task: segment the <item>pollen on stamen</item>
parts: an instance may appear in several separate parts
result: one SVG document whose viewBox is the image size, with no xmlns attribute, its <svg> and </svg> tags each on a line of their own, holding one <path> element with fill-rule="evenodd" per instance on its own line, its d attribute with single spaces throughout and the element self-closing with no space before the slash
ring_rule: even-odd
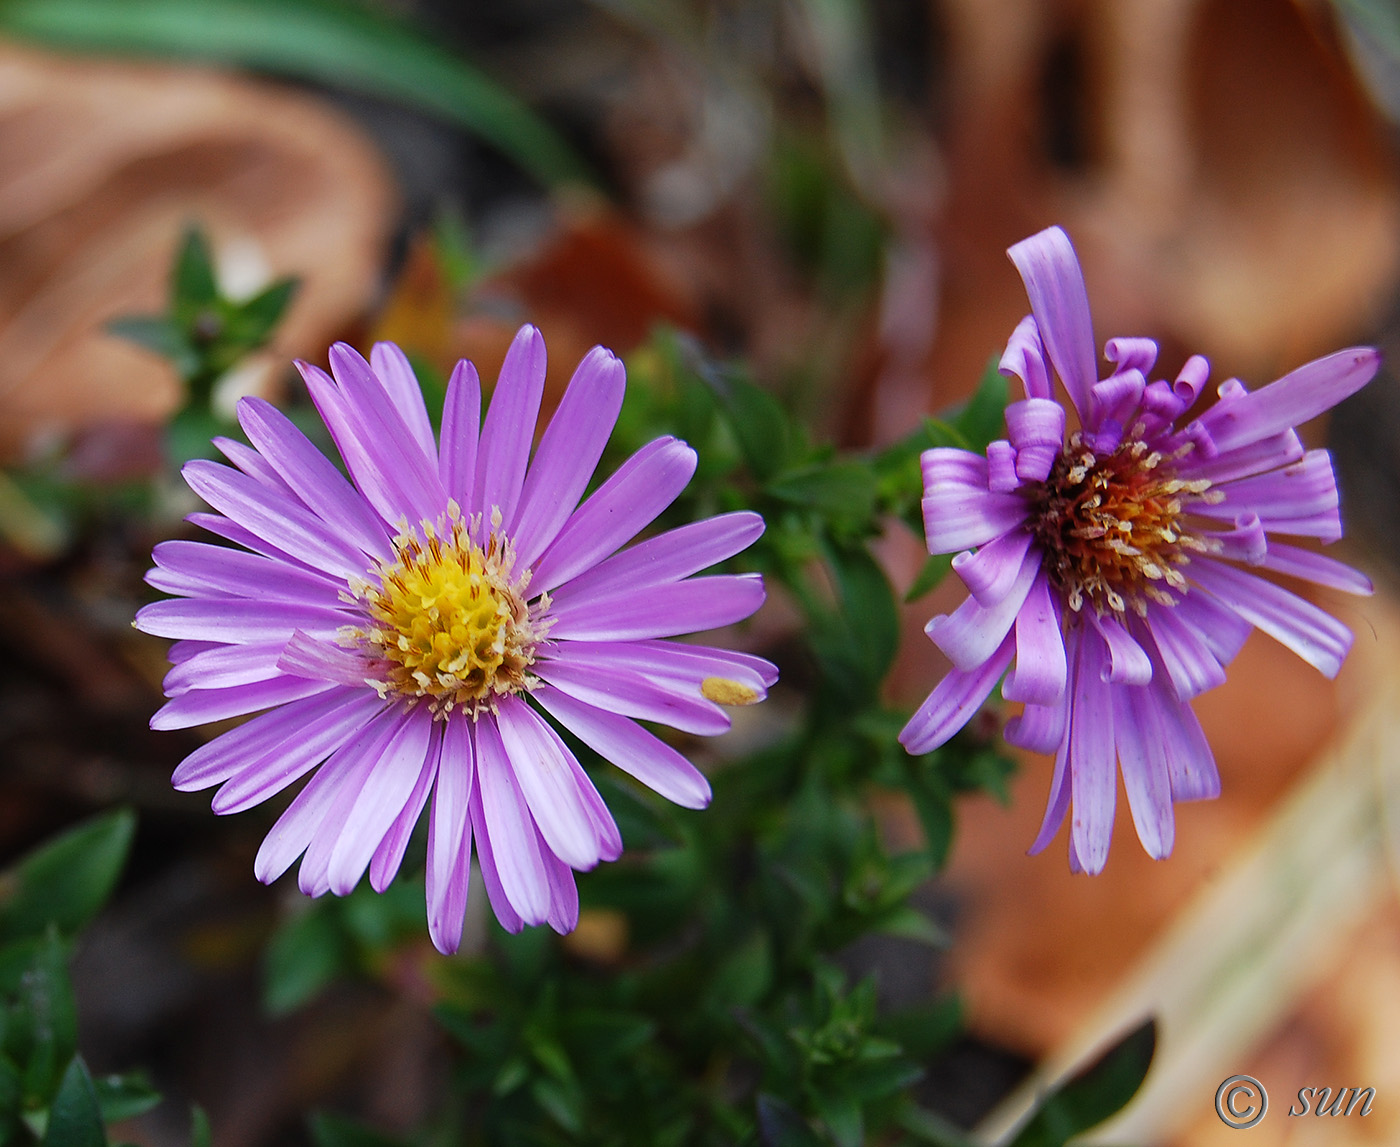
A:
<svg viewBox="0 0 1400 1147">
<path fill-rule="evenodd" d="M 1210 540 L 1197 538 L 1181 520 L 1193 501 L 1212 503 L 1223 497 L 1204 480 L 1181 480 L 1171 473 L 1170 458 L 1139 439 L 1128 439 L 1111 452 L 1099 456 L 1085 449 L 1082 435 L 1074 434 L 1046 480 L 1027 488 L 1032 502 L 1031 531 L 1045 551 L 1047 573 L 1072 612 L 1079 613 L 1086 603 L 1100 613 L 1145 615 L 1148 601 L 1172 605 L 1189 589 L 1181 567 L 1189 563 L 1191 553 L 1211 552 Z"/>
<path fill-rule="evenodd" d="M 382 697 L 398 696 L 411 704 L 423 702 L 442 720 L 458 709 L 473 718 L 494 709 L 503 696 L 532 689 L 539 681 L 530 671 L 549 626 L 547 593 L 532 603 L 527 598 L 529 570 L 514 574 L 514 548 L 500 531 L 500 511 L 492 513 L 490 531 L 482 543 L 480 516 L 467 523 L 454 502 L 443 518 L 401 528 L 394 542 L 395 561 L 377 563 L 365 579 L 351 582 L 352 601 L 366 614 L 366 624 L 341 633 L 341 643 L 364 650 L 377 675 L 373 685 Z"/>
</svg>

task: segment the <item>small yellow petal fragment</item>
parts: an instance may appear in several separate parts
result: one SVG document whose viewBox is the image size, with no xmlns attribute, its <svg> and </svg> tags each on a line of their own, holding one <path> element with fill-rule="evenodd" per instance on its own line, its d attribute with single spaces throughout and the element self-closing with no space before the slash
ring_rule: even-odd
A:
<svg viewBox="0 0 1400 1147">
<path fill-rule="evenodd" d="M 717 677 L 706 677 L 701 684 L 701 692 L 704 697 L 719 704 L 730 706 L 745 706 L 753 704 L 761 700 L 758 692 L 739 682 L 729 679 Z"/>
</svg>

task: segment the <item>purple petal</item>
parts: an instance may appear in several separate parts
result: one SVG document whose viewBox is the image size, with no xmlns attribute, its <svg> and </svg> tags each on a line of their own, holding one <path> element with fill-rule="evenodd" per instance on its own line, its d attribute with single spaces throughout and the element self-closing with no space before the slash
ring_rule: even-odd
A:
<svg viewBox="0 0 1400 1147">
<path fill-rule="evenodd" d="M 489 522 L 493 508 L 499 508 L 504 522 L 512 521 L 524 478 L 543 392 L 546 370 L 546 352 L 543 338 L 535 327 L 527 325 L 520 329 L 506 355 L 488 410 L 480 440 L 476 471 L 474 508 Z"/>
<path fill-rule="evenodd" d="M 1150 373 L 1156 362 L 1159 348 L 1156 340 L 1140 337 L 1118 337 L 1107 340 L 1104 346 L 1104 357 L 1115 365 L 1115 372 L 1135 370 L 1145 375 Z"/>
<path fill-rule="evenodd" d="M 445 954 L 453 954 L 460 945 L 469 888 L 472 831 L 469 811 L 475 780 L 475 756 L 468 721 L 459 719 L 447 721 L 444 725 L 427 842 L 426 895 L 429 932 L 436 948 Z"/>
<path fill-rule="evenodd" d="M 238 407 L 239 421 L 249 437 L 303 503 L 324 522 L 334 523 L 362 553 L 386 560 L 392 557 L 392 547 L 381 523 L 372 508 L 331 463 L 281 412 L 264 400 L 251 397 L 240 400 Z"/>
<path fill-rule="evenodd" d="M 901 731 L 898 739 L 910 754 L 919 755 L 940 747 L 962 728 L 987 698 L 1010 663 L 1014 648 L 1014 642 L 1008 637 L 989 659 L 967 672 L 954 668 L 943 678 Z"/>
<path fill-rule="evenodd" d="M 1261 566 L 1270 570 L 1354 595 L 1369 596 L 1375 591 L 1370 579 L 1361 572 L 1334 559 L 1314 552 L 1270 540 Z"/>
<path fill-rule="evenodd" d="M 1302 459 L 1306 452 L 1301 440 L 1293 430 L 1269 437 L 1238 449 L 1207 459 L 1198 451 L 1190 452 L 1176 464 L 1179 477 L 1192 480 L 1204 479 L 1217 484 L 1222 484 L 1292 464 Z"/>
<path fill-rule="evenodd" d="M 330 576 L 271 544 L 222 515 L 201 511 L 196 511 L 186 515 L 186 521 L 246 549 L 292 568 L 310 573 L 324 580 Z"/>
<path fill-rule="evenodd" d="M 1216 798 L 1220 792 L 1220 779 L 1209 744 L 1199 723 L 1188 703 L 1180 701 L 1160 682 L 1154 681 L 1149 688 L 1153 692 L 1162 734 L 1160 743 L 1166 751 L 1172 799 L 1178 801 Z"/>
<path fill-rule="evenodd" d="M 1380 354 L 1375 348 L 1361 347 L 1339 351 L 1308 363 L 1269 385 L 1231 401 L 1220 401 L 1200 418 L 1221 453 L 1240 448 L 1298 426 L 1334 406 L 1369 382 L 1379 368 Z"/>
<path fill-rule="evenodd" d="M 475 366 L 467 360 L 459 360 L 449 380 L 442 416 L 439 467 L 440 479 L 449 495 L 468 513 L 474 505 L 475 473 L 480 431 L 481 391 Z"/>
<path fill-rule="evenodd" d="M 173 665 L 178 665 L 201 653 L 214 649 L 224 647 L 222 642 L 182 640 L 173 642 L 167 649 L 167 660 Z"/>
<path fill-rule="evenodd" d="M 1045 705 L 1026 703 L 1022 713 L 1009 719 L 1004 730 L 1004 738 L 1007 742 L 1037 753 L 1048 754 L 1056 753 L 1062 743 L 1067 725 L 1068 708 L 1072 699 L 1065 693 L 1053 703 Z"/>
<path fill-rule="evenodd" d="M 186 464 L 182 471 L 186 481 L 195 492 L 232 520 L 286 552 L 321 570 L 346 578 L 363 576 L 367 567 L 363 555 L 311 512 L 299 504 L 274 494 L 258 482 L 230 468 L 203 460 L 197 460 Z"/>
<path fill-rule="evenodd" d="M 712 794 L 708 781 L 685 757 L 628 718 L 594 707 L 546 685 L 536 689 L 531 696 L 561 724 L 604 758 L 665 798 L 683 807 L 696 809 L 708 806 Z"/>
<path fill-rule="evenodd" d="M 546 848 L 542 849 L 550 887 L 551 907 L 547 922 L 553 930 L 560 934 L 566 934 L 577 926 L 579 910 L 578 893 L 572 870 L 558 858 L 553 856 Z"/>
<path fill-rule="evenodd" d="M 1065 690 L 1067 678 L 1067 660 L 1058 604 L 1050 589 L 1048 579 L 1042 571 L 1037 577 L 1015 621 L 1016 665 L 1002 686 L 1005 699 L 1045 706 L 1057 703 Z"/>
<path fill-rule="evenodd" d="M 551 640 L 570 639 L 580 641 L 626 641 L 674 636 L 720 627 L 749 617 L 766 599 L 760 574 L 739 574 L 691 578 L 684 581 L 642 587 L 631 593 L 613 593 L 606 596 L 571 595 L 566 604 L 552 606 L 549 614 L 557 620 L 549 634 Z"/>
<path fill-rule="evenodd" d="M 1249 512 L 1238 515 L 1235 520 L 1235 528 L 1230 531 L 1195 531 L 1199 537 L 1206 540 L 1212 547 L 1212 557 L 1254 565 L 1262 564 L 1268 545 L 1264 527 L 1256 513 Z"/>
<path fill-rule="evenodd" d="M 533 668 L 540 678 L 580 701 L 627 717 L 658 722 L 698 735 L 717 735 L 730 729 L 730 719 L 720 706 L 702 696 L 698 686 L 686 686 L 672 679 L 653 679 L 608 657 L 588 658 L 585 651 L 570 648 L 560 659 L 536 662 Z"/>
<path fill-rule="evenodd" d="M 921 457 L 925 492 L 921 505 L 929 553 L 949 553 L 988 543 L 1025 522 L 1029 512 L 1027 500 L 1016 494 L 993 494 L 988 489 L 988 465 L 985 458 L 960 450 L 937 448 L 923 452 Z"/>
<path fill-rule="evenodd" d="M 396 710 L 382 710 L 358 737 L 344 743 L 305 785 L 265 837 L 254 862 L 255 877 L 265 884 L 277 879 L 312 842 L 343 791 L 356 792 L 373 766 L 384 746 L 402 721 L 403 714 Z"/>
<path fill-rule="evenodd" d="M 598 564 L 655 519 L 684 489 L 693 474 L 698 460 L 694 450 L 677 439 L 665 436 L 646 445 L 625 462 L 570 517 L 536 564 L 531 584 L 532 592 L 553 589 Z"/>
<path fill-rule="evenodd" d="M 519 786 L 514 769 L 494 720 L 488 717 L 475 723 L 478 781 L 485 827 L 502 891 L 515 912 L 529 925 L 546 921 L 550 908 L 550 889 L 533 821 Z M 478 849 L 483 852 L 482 834 L 478 832 Z"/>
<path fill-rule="evenodd" d="M 350 733 L 354 732 L 355 695 L 349 690 L 337 689 L 301 701 L 291 702 L 273 711 L 254 718 L 199 747 L 176 768 L 172 777 L 172 785 L 179 791 L 194 791 L 220 783 L 255 761 L 293 741 L 303 729 L 319 728 L 322 722 L 329 721 L 339 727 L 344 714 Z"/>
<path fill-rule="evenodd" d="M 372 858 L 396 821 L 411 807 L 415 792 L 425 793 L 434 721 L 427 709 L 421 706 L 409 713 L 379 757 L 355 800 L 329 860 L 329 887 L 336 895 L 348 895 L 365 872 Z M 422 801 L 412 812 L 415 821 Z"/>
<path fill-rule="evenodd" d="M 1075 673 L 1075 695 L 1069 723 L 1068 750 L 1072 810 L 1071 833 L 1074 848 L 1085 871 L 1093 875 L 1101 871 L 1106 861 L 1113 829 L 1117 774 L 1113 713 L 1113 690 L 1107 682 L 1111 671 L 1108 649 L 1098 635 L 1084 632 L 1079 643 L 1079 658 Z"/>
<path fill-rule="evenodd" d="M 599 846 L 573 772 L 567 762 L 572 756 L 549 728 L 524 702 L 510 695 L 499 703 L 496 721 L 504 747 L 527 807 L 549 850 L 572 867 L 582 869 L 594 868 L 600 858 Z"/>
<path fill-rule="evenodd" d="M 341 747 L 362 738 L 366 727 L 388 707 L 371 691 L 362 689 L 351 695 L 348 690 L 337 689 L 325 695 L 336 699 L 335 707 L 319 714 L 308 713 L 298 726 L 284 724 L 263 734 L 254 745 L 248 747 L 235 767 L 222 770 L 229 778 L 213 799 L 211 807 L 216 814 L 229 815 L 256 806 L 284 789 Z M 202 787 L 224 777 L 218 776 L 198 783 L 176 784 L 180 788 Z M 273 714 L 267 714 L 242 727 L 268 720 Z M 279 736 L 275 743 L 271 743 L 274 732 Z"/>
<path fill-rule="evenodd" d="M 1308 533 L 1331 541 L 1341 536 L 1338 493 L 1330 455 L 1324 449 L 1307 452 L 1302 461 L 1281 469 L 1213 487 L 1224 497 L 1217 503 L 1193 502 L 1190 511 L 1206 516 L 1232 520 L 1244 513 L 1255 513 L 1266 529 L 1292 533 Z M 1304 524 L 1312 526 L 1305 530 L 1299 527 Z"/>
<path fill-rule="evenodd" d="M 1042 481 L 1047 478 L 1063 448 L 1066 414 L 1060 404 L 1048 398 L 1031 398 L 1006 406 L 1005 419 L 1010 440 L 1017 450 L 1016 467 L 1018 477 L 1025 481 Z"/>
<path fill-rule="evenodd" d="M 1022 606 L 1041 571 L 1039 550 L 1027 554 L 1010 588 L 1004 597 L 989 607 L 972 598 L 967 599 L 951 614 L 934 617 L 926 627 L 926 631 L 934 642 L 950 659 L 957 668 L 969 671 L 990 657 L 1010 631 Z"/>
<path fill-rule="evenodd" d="M 1237 614 L 1204 592 L 1189 592 L 1172 607 L 1178 620 L 1189 626 L 1202 641 L 1221 665 L 1228 665 L 1241 650 L 1253 627 Z M 1149 606 L 1149 617 L 1157 616 Z"/>
<path fill-rule="evenodd" d="M 1179 699 L 1186 700 L 1223 683 L 1226 677 L 1223 667 L 1202 635 L 1185 620 L 1178 608 L 1152 603 L 1148 607 L 1148 619 L 1143 626 L 1148 632 L 1137 631 L 1140 639 L 1153 645 Z"/>
<path fill-rule="evenodd" d="M 245 474 L 258 481 L 274 493 L 298 501 L 296 493 L 258 451 L 241 442 L 217 435 L 211 442 L 231 463 Z"/>
<path fill-rule="evenodd" d="M 642 675 L 650 680 L 683 687 L 685 696 L 701 696 L 703 683 L 708 678 L 723 678 L 733 681 L 754 692 L 756 701 L 766 696 L 766 687 L 776 679 L 777 669 L 763 659 L 722 649 L 667 640 L 624 642 L 571 643 L 559 651 L 559 659 L 574 667 L 585 668 L 603 675 L 616 671 Z"/>
<path fill-rule="evenodd" d="M 426 452 L 415 440 L 405 421 L 367 362 L 349 345 L 339 341 L 331 346 L 329 356 L 332 372 L 347 403 L 351 422 L 357 430 L 359 443 L 402 513 L 412 520 L 434 520 L 445 511 L 448 497 L 438 476 L 435 452 L 429 448 Z"/>
<path fill-rule="evenodd" d="M 1034 317 L 1028 315 L 1022 319 L 1013 332 L 998 365 L 998 371 L 1004 375 L 1014 376 L 1021 380 L 1027 399 L 1051 399 L 1053 391 L 1039 330 Z"/>
<path fill-rule="evenodd" d="M 1067 636 L 1067 653 L 1069 664 L 1069 675 L 1064 700 L 1057 713 L 1050 710 L 1032 711 L 1029 707 L 1018 730 L 1025 740 L 1037 740 L 1038 752 L 1055 748 L 1056 756 L 1046 808 L 1038 834 L 1028 849 L 1028 855 L 1035 855 L 1042 851 L 1059 831 L 1070 806 L 1071 790 L 1068 730 L 1072 721 L 1076 695 L 1075 678 L 1078 671 L 1079 650 L 1084 634 L 1082 627 L 1074 626 Z M 1047 734 L 1057 726 L 1061 735 L 1052 742 Z M 1010 722 L 1006 732 L 1011 733 Z"/>
<path fill-rule="evenodd" d="M 1113 617 L 1107 615 L 1101 616 L 1091 609 L 1088 613 L 1089 620 L 1102 639 L 1108 652 L 1108 662 L 1103 665 L 1104 681 L 1112 684 L 1132 686 L 1142 686 L 1152 679 L 1152 664 L 1146 652 Z"/>
<path fill-rule="evenodd" d="M 437 457 L 436 443 L 420 385 L 409 361 L 402 349 L 392 342 L 378 342 L 372 348 L 370 362 L 374 374 L 389 396 L 392 406 L 402 419 L 425 457 L 431 460 Z"/>
<path fill-rule="evenodd" d="M 196 688 L 210 690 L 267 680 L 285 673 L 306 677 L 291 670 L 279 670 L 278 661 L 284 643 L 275 642 L 218 646 L 190 658 L 173 667 L 162 684 L 168 698 Z"/>
<path fill-rule="evenodd" d="M 577 595 L 597 593 L 606 594 L 623 587 L 633 589 L 682 579 L 725 560 L 746 548 L 764 532 L 764 521 L 758 514 L 748 511 L 739 511 L 716 516 L 673 529 L 641 542 L 602 561 L 560 587 L 554 595 L 555 602 L 567 602 Z"/>
<path fill-rule="evenodd" d="M 315 680 L 327 681 L 350 686 L 364 686 L 370 674 L 368 665 L 362 656 L 333 643 L 316 639 L 298 629 L 285 644 L 277 661 L 277 668 L 289 674 Z"/>
<path fill-rule="evenodd" d="M 1310 602 L 1272 583 L 1250 574 L 1212 561 L 1196 560 L 1191 567 L 1193 580 L 1241 617 L 1290 649 L 1329 678 L 1337 675 L 1354 637 L 1344 625 Z"/>
<path fill-rule="evenodd" d="M 1067 235 L 1058 227 L 1051 227 L 1012 246 L 1007 252 L 1023 279 L 1043 343 L 1082 420 L 1091 430 L 1089 392 L 1097 378 L 1094 338 L 1087 294 L 1077 257 Z"/>
<path fill-rule="evenodd" d="M 366 443 L 361 440 L 365 435 L 353 413 L 351 404 L 331 377 L 315 366 L 297 359 L 295 364 L 321 417 L 332 437 L 356 486 L 384 522 L 391 525 L 406 517 L 409 511 L 401 495 L 371 456 Z"/>
<path fill-rule="evenodd" d="M 481 787 L 479 783 L 473 790 L 469 804 L 471 831 L 475 838 L 480 869 L 490 905 L 501 926 L 509 933 L 519 933 L 526 923 L 515 910 L 505 893 L 495 861 L 493 848 L 486 825 L 481 796 Z"/>
<path fill-rule="evenodd" d="M 258 603 L 250 599 L 207 599 L 164 599 L 145 606 L 136 614 L 134 626 L 143 632 L 163 637 L 236 643 L 285 642 L 299 628 L 313 635 L 333 638 L 341 627 L 356 620 L 354 615 L 326 608 L 272 601 Z"/>
<path fill-rule="evenodd" d="M 958 553 L 952 560 L 952 567 L 977 602 L 988 607 L 1006 598 L 1024 566 L 1026 553 L 1033 539 L 1028 531 L 1016 531 L 1001 536 L 975 550 Z"/>
<path fill-rule="evenodd" d="M 1036 855 L 1045 849 L 1060 829 L 1070 806 L 1071 788 L 1068 764 L 1069 743 L 1067 738 L 1062 738 L 1058 745 L 1045 812 L 1037 835 L 1027 850 L 1027 855 Z"/>
<path fill-rule="evenodd" d="M 1163 859 L 1171 853 L 1174 841 L 1174 817 L 1164 732 L 1154 694 L 1150 689 L 1129 687 L 1114 692 L 1114 725 L 1117 741 L 1117 749 L 1130 810 L 1139 839 L 1148 855 L 1155 859 Z"/>
<path fill-rule="evenodd" d="M 514 524 L 507 529 L 516 546 L 517 560 L 521 567 L 530 567 L 551 543 L 580 500 L 597 465 L 621 410 L 625 386 L 625 371 L 621 362 L 609 351 L 598 346 L 583 358 L 542 438 L 526 476 Z"/>
<path fill-rule="evenodd" d="M 339 593 L 345 588 L 345 583 L 265 556 L 201 542 L 175 540 L 158 543 L 151 554 L 158 568 L 147 575 L 148 584 L 168 592 L 180 592 L 188 596 L 229 596 L 310 604 L 316 607 L 336 607 L 340 605 Z"/>
<path fill-rule="evenodd" d="M 180 729 L 243 715 L 314 695 L 331 687 L 328 683 L 293 677 L 278 677 L 225 688 L 190 690 L 169 700 L 150 720 L 150 728 L 157 730 Z"/>
</svg>

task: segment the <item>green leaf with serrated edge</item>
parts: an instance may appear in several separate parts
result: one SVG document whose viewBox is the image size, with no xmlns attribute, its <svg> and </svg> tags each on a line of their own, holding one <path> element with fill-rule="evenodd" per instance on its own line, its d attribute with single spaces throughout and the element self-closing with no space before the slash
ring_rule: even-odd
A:
<svg viewBox="0 0 1400 1147">
<path fill-rule="evenodd" d="M 107 1139 L 95 1088 L 85 1066 L 80 1058 L 74 1057 L 68 1065 L 48 1113 L 47 1124 L 42 1141 L 43 1147 L 106 1147 Z"/>
<path fill-rule="evenodd" d="M 1137 1093 L 1150 1067 L 1155 1048 L 1155 1020 L 1149 1019 L 1120 1040 L 1094 1062 L 1043 1098 L 1030 1120 L 1023 1125 L 1008 1147 L 1061 1147 L 1073 1137 L 1103 1122 L 1121 1110 Z"/>
<path fill-rule="evenodd" d="M 0 32 L 64 49 L 96 50 L 207 60 L 255 68 L 376 95 L 436 115 L 475 134 L 502 151 L 542 183 L 592 182 L 591 172 L 562 138 L 513 94 L 433 40 L 400 21 L 360 5 L 314 0 L 47 0 L 7 0 L 0 8 Z"/>
<path fill-rule="evenodd" d="M 63 934 L 72 935 L 85 926 L 106 902 L 124 866 L 135 830 L 135 816 L 130 810 L 117 810 L 79 825 L 36 849 L 0 877 L 0 942 L 42 934 L 51 923 Z"/>
<path fill-rule="evenodd" d="M 993 358 L 989 362 L 975 393 L 952 421 L 971 451 L 983 453 L 989 443 L 1004 436 L 1004 411 L 1008 402 L 1009 390 L 1007 379 L 997 370 L 997 359 Z"/>
<path fill-rule="evenodd" d="M 143 1074 L 133 1073 L 125 1075 L 109 1075 L 96 1077 L 93 1082 L 104 1122 L 109 1123 L 134 1117 L 152 1109 L 161 1102 L 161 1095 L 153 1089 Z"/>
<path fill-rule="evenodd" d="M 824 1147 L 823 1140 L 809 1125 L 799 1112 L 788 1103 L 777 1096 L 761 1092 L 757 1097 L 756 1104 L 759 1143 L 764 1147 Z"/>
</svg>

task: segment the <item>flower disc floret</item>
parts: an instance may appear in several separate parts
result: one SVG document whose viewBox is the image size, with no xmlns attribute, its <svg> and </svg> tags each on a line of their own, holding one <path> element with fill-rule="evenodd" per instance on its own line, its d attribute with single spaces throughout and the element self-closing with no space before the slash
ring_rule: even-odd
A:
<svg viewBox="0 0 1400 1147">
<path fill-rule="evenodd" d="M 378 564 L 371 580 L 356 587 L 355 597 L 370 619 L 369 626 L 349 629 L 347 637 L 367 653 L 381 673 L 380 694 L 426 700 L 435 717 L 444 718 L 459 708 L 472 717 L 494 709 L 499 697 L 530 690 L 539 680 L 529 672 L 547 626 L 548 594 L 528 603 L 529 570 L 514 577 L 515 553 L 510 541 L 501 535 L 499 512 L 483 545 L 477 544 L 454 502 L 444 520 L 401 532 L 394 540 L 395 562 Z"/>
<path fill-rule="evenodd" d="M 1027 528 L 1044 550 L 1048 578 L 1072 612 L 1078 613 L 1087 601 L 1097 612 L 1123 615 L 1129 610 L 1145 618 L 1149 601 L 1172 606 L 1189 588 L 1182 568 L 1190 562 L 1192 552 L 1204 552 L 1211 548 L 1182 521 L 1192 501 L 1217 502 L 1209 480 L 1176 478 L 1171 461 L 1140 439 L 1130 439 L 1103 456 L 1088 447 L 1082 434 L 1075 431 L 1044 482 L 1027 484 L 1026 491 L 1032 506 Z"/>
</svg>

